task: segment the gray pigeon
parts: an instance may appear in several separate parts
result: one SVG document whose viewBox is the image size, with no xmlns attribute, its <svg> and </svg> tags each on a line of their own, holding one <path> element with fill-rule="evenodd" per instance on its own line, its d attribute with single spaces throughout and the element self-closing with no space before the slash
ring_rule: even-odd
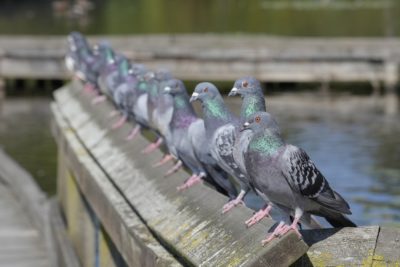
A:
<svg viewBox="0 0 400 267">
<path fill-rule="evenodd" d="M 162 92 L 164 87 L 163 83 L 173 78 L 170 72 L 162 69 L 161 69 L 154 72 L 154 77 L 149 83 L 148 96 L 147 105 L 148 119 L 149 119 L 148 123 L 150 128 L 155 130 L 157 136 L 157 140 L 153 143 L 146 147 L 142 152 L 145 153 L 149 153 L 153 151 L 159 147 L 163 142 L 163 138 L 159 131 L 158 127 L 166 127 L 169 123 L 172 117 L 172 113 L 160 114 L 165 111 L 169 111 L 170 106 L 168 106 L 168 101 L 169 97 Z M 159 116 L 163 119 L 161 121 Z M 171 114 L 171 117 L 168 115 Z"/>
<path fill-rule="evenodd" d="M 227 108 L 218 90 L 213 84 L 206 82 L 197 85 L 190 100 L 193 101 L 198 100 L 202 103 L 203 115 L 206 133 L 206 137 L 210 144 L 210 149 L 212 157 L 218 162 L 219 166 L 232 176 L 238 180 L 241 190 L 238 196 L 233 200 L 227 203 L 223 208 L 223 213 L 229 211 L 230 209 L 243 202 L 243 198 L 249 191 L 251 186 L 246 178 L 245 173 L 243 173 L 233 157 L 233 150 L 236 143 L 239 132 L 240 122 Z"/>
<path fill-rule="evenodd" d="M 292 229 L 301 237 L 296 225 L 302 217 L 312 214 L 324 217 L 333 227 L 355 227 L 356 225 L 343 214 L 351 214 L 350 208 L 348 204 L 338 193 L 331 189 L 328 182 L 303 150 L 295 146 L 285 143 L 281 137 L 279 127 L 272 117 L 267 112 L 257 112 L 246 122 L 243 125 L 242 131 L 251 131 L 252 135 L 245 156 L 245 165 L 248 172 L 250 181 L 260 195 L 264 195 L 270 201 L 274 204 L 290 211 L 295 218 L 290 226 L 280 222 L 273 234 L 263 241 L 263 245 L 275 237 L 283 235 Z"/>
<path fill-rule="evenodd" d="M 132 64 L 131 66 L 122 64 L 121 74 L 122 76 L 123 82 L 117 86 L 113 93 L 113 99 L 118 110 L 121 115 L 121 119 L 113 126 L 116 128 L 127 120 L 135 121 L 134 115 L 132 111 L 136 98 L 136 94 L 135 89 L 138 83 L 139 76 L 143 75 L 146 71 L 145 67 L 141 64 Z M 130 135 L 125 139 L 129 140 L 135 137 Z"/>
<path fill-rule="evenodd" d="M 256 112 L 266 110 L 265 100 L 260 83 L 258 80 L 253 77 L 246 77 L 239 79 L 235 82 L 233 87 L 228 96 L 240 95 L 243 100 L 240 115 L 240 119 L 241 125 L 248 119 Z M 244 158 L 244 153 L 245 153 L 250 139 L 251 133 L 248 131 L 239 132 L 237 137 L 236 142 L 233 148 L 233 157 L 235 161 L 238 165 L 242 173 L 247 177 L 247 172 L 245 167 Z M 258 222 L 263 218 L 269 215 L 269 213 L 272 207 L 269 205 L 265 204 L 259 212 L 255 213 L 253 217 L 246 221 L 247 226 L 251 226 Z"/>
<path fill-rule="evenodd" d="M 218 191 L 226 195 L 231 199 L 237 195 L 236 189 L 229 179 L 227 173 L 220 168 L 210 154 L 210 150 L 209 143 L 206 138 L 206 134 L 203 120 L 197 117 L 192 106 L 189 101 L 189 96 L 182 82 L 176 79 L 170 79 L 165 85 L 164 92 L 173 96 L 173 116 L 170 124 L 172 139 L 172 149 L 171 153 L 176 153 L 179 158 L 187 165 L 188 156 L 184 157 L 181 151 L 194 151 L 189 155 L 194 156 L 191 165 L 196 163 L 196 167 L 189 167 L 194 173 L 198 173 L 197 177 L 188 180 L 178 189 L 186 189 L 202 179 L 214 186 Z"/>
</svg>

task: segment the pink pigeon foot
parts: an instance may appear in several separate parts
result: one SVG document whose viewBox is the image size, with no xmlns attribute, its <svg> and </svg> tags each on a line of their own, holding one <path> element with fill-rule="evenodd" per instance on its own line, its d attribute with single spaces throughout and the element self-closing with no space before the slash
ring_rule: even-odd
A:
<svg viewBox="0 0 400 267">
<path fill-rule="evenodd" d="M 231 210 L 233 208 L 240 204 L 245 205 L 243 201 L 243 199 L 245 194 L 246 193 L 242 190 L 236 198 L 236 199 L 230 201 L 226 204 L 223 207 L 222 213 L 224 214 Z"/>
<path fill-rule="evenodd" d="M 92 105 L 96 105 L 100 103 L 105 101 L 107 98 L 105 95 L 101 95 L 96 97 L 92 100 L 91 104 L 92 102 Z"/>
<path fill-rule="evenodd" d="M 185 183 L 180 186 L 177 187 L 178 192 L 179 191 L 182 191 L 189 188 L 194 185 L 199 183 L 203 181 L 202 180 L 203 175 L 192 175 Z"/>
<path fill-rule="evenodd" d="M 166 154 L 160 161 L 152 165 L 152 167 L 158 167 L 163 165 L 168 162 L 174 158 L 171 154 Z"/>
<path fill-rule="evenodd" d="M 151 153 L 152 152 L 159 147 L 163 143 L 163 139 L 162 138 L 158 138 L 156 142 L 154 143 L 149 144 L 146 148 L 141 151 L 142 153 L 147 154 Z"/>
<path fill-rule="evenodd" d="M 125 138 L 127 141 L 132 140 L 135 138 L 140 131 L 141 130 L 141 126 L 140 125 L 136 125 L 131 131 L 127 137 Z"/>
<path fill-rule="evenodd" d="M 179 170 L 182 166 L 182 161 L 179 160 L 175 165 L 164 174 L 164 177 L 167 177 L 173 174 Z"/>
<path fill-rule="evenodd" d="M 121 127 L 122 127 L 122 126 L 127 120 L 127 116 L 123 115 L 117 122 L 112 125 L 112 129 L 117 129 Z"/>
<path fill-rule="evenodd" d="M 263 246 L 267 243 L 278 237 L 281 237 L 288 233 L 291 230 L 295 231 L 299 238 L 302 238 L 302 236 L 297 227 L 297 226 L 299 219 L 300 218 L 295 218 L 291 225 L 289 226 L 282 222 L 277 226 L 273 233 L 266 238 L 267 239 L 262 240 L 262 244 Z"/>
<path fill-rule="evenodd" d="M 88 94 L 93 94 L 95 92 L 95 88 L 92 84 L 88 83 L 86 83 L 84 87 L 84 92 Z"/>
<path fill-rule="evenodd" d="M 249 227 L 250 227 L 255 224 L 262 220 L 264 217 L 268 217 L 269 215 L 269 213 L 273 206 L 269 205 L 268 206 L 262 209 L 257 212 L 249 219 L 245 222 L 246 226 Z"/>
<path fill-rule="evenodd" d="M 120 114 L 120 112 L 116 110 L 111 111 L 108 115 L 108 118 L 113 118 Z"/>
</svg>

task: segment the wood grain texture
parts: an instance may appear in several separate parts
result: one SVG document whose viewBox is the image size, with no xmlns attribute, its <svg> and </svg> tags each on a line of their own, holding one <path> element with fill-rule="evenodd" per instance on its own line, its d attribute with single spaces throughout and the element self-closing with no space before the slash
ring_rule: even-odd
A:
<svg viewBox="0 0 400 267">
<path fill-rule="evenodd" d="M 208 266 L 285 266 L 293 262 L 306 252 L 307 246 L 292 233 L 264 247 L 260 243 L 274 223 L 268 219 L 249 229 L 245 229 L 244 220 L 252 215 L 252 211 L 244 207 L 240 207 L 225 215 L 221 215 L 221 209 L 228 199 L 202 184 L 182 193 L 177 192 L 176 187 L 188 177 L 188 172 L 182 171 L 169 178 L 163 178 L 162 174 L 168 166 L 158 169 L 151 168 L 152 163 L 163 156 L 159 151 L 146 156 L 139 153 L 149 142 L 140 135 L 134 142 L 125 142 L 124 137 L 130 131 L 128 126 L 116 131 L 110 131 L 110 122 L 107 115 L 113 108 L 110 104 L 93 106 L 88 98 L 75 90 L 61 89 L 55 95 L 57 106 L 73 130 L 66 133 L 76 134 L 88 151 L 75 150 L 81 154 L 93 157 L 110 180 L 134 210 L 130 211 L 141 217 L 153 233 L 179 258 L 186 264 Z M 94 186 L 86 186 L 83 181 L 91 182 L 92 178 L 79 169 L 83 168 L 73 164 L 77 179 L 82 191 L 87 196 L 92 192 L 97 192 Z M 67 159 L 75 156 L 67 151 Z M 111 234 L 113 227 L 106 227 L 107 231 Z"/>
</svg>

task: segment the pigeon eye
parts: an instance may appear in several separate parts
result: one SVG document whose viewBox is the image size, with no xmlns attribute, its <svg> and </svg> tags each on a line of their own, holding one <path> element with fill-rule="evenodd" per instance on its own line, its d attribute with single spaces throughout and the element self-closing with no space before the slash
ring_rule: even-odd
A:
<svg viewBox="0 0 400 267">
<path fill-rule="evenodd" d="M 208 91 L 208 87 L 205 87 L 203 90 L 203 92 L 207 93 Z"/>
<path fill-rule="evenodd" d="M 248 82 L 247 81 L 243 81 L 242 83 L 242 87 L 243 87 L 247 88 L 248 84 Z"/>
<path fill-rule="evenodd" d="M 257 116 L 255 119 L 256 124 L 257 123 L 260 123 L 261 119 L 260 116 Z"/>
</svg>

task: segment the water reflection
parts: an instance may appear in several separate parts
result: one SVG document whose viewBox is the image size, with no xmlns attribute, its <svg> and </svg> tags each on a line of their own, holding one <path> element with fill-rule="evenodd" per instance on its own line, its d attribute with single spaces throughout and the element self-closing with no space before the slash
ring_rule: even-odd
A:
<svg viewBox="0 0 400 267">
<path fill-rule="evenodd" d="M 2 115 L 0 121 L 0 146 L 29 171 L 36 179 L 41 187 L 50 194 L 55 193 L 56 173 L 56 146 L 50 131 L 50 107 L 49 109 L 50 98 L 39 98 L 35 99 L 29 98 L 18 98 L 16 99 L 8 98 L 2 108 Z"/>
<path fill-rule="evenodd" d="M 212 32 L 219 33 L 258 33 L 276 35 L 305 36 L 400 36 L 400 21 L 396 19 L 400 14 L 400 1 L 382 1 L 374 0 L 364 1 L 352 1 L 340 0 L 336 1 L 294 0 L 273 1 L 265 0 L 248 1 L 234 0 L 201 1 L 193 0 L 177 0 L 173 1 L 155 0 L 116 1 L 106 0 L 89 1 L 85 0 L 65 1 L 61 0 L 13 1 L 9 0 L 0 2 L 0 34 L 64 34 L 77 29 L 89 34 L 186 33 Z"/>
</svg>

